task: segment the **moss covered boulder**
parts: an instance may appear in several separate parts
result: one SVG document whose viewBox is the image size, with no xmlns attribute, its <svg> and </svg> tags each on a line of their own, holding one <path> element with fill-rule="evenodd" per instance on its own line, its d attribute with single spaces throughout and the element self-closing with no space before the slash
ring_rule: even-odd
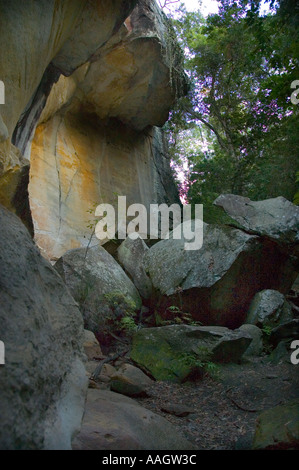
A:
<svg viewBox="0 0 299 470">
<path fill-rule="evenodd" d="M 286 404 L 269 409 L 260 414 L 257 423 L 253 444 L 253 449 L 257 450 L 258 449 L 279 449 L 283 450 L 288 449 L 299 449 L 299 398 Z"/>
<path fill-rule="evenodd" d="M 200 375 L 205 371 L 206 367 L 214 362 L 238 362 L 250 344 L 252 339 L 248 333 L 238 330 L 233 331 L 223 327 L 201 327 L 185 325 L 170 325 L 170 326 L 142 329 L 137 332 L 134 336 L 131 354 L 131 359 L 148 372 L 157 380 L 161 380 L 175 382 L 182 382 L 194 376 Z"/>
</svg>

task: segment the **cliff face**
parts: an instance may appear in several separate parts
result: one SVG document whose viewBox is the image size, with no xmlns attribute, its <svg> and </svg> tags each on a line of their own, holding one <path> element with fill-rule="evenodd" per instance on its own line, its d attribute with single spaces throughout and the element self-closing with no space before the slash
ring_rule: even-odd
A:
<svg viewBox="0 0 299 470">
<path fill-rule="evenodd" d="M 83 0 L 42 0 L 38 2 L 31 0 L 24 2 L 16 0 L 0 3 L 0 29 L 1 43 L 6 47 L 1 47 L 0 56 L 0 76 L 5 85 L 5 105 L 1 105 L 0 132 L 0 171 L 4 177 L 1 183 L 1 202 L 11 203 L 10 197 L 17 182 L 17 175 L 19 168 L 25 164 L 21 154 L 11 144 L 11 138 L 16 125 L 22 114 L 27 111 L 44 74 L 45 70 L 50 63 L 57 64 L 62 72 L 67 73 L 83 64 L 97 48 L 106 42 L 129 14 L 136 1 L 121 0 L 88 2 Z M 64 57 L 65 68 L 61 66 L 61 57 Z M 9 187 L 9 194 L 5 193 Z"/>
<path fill-rule="evenodd" d="M 153 0 L 28 0 L 0 1 L 0 38 L 5 47 L 0 47 L 0 79 L 5 83 L 5 104 L 0 106 L 0 338 L 6 345 L 6 363 L 0 370 L 1 410 L 3 425 L 0 435 L 0 448 L 70 448 L 71 438 L 80 425 L 84 404 L 86 383 L 82 357 L 83 320 L 78 308 L 61 280 L 48 261 L 40 255 L 22 223 L 11 211 L 21 217 L 36 239 L 45 257 L 54 259 L 70 248 L 87 245 L 90 235 L 88 211 L 101 202 L 115 203 L 117 195 L 126 195 L 128 203 L 175 202 L 177 195 L 171 176 L 162 132 L 157 126 L 163 126 L 175 97 L 184 91 L 184 80 L 176 69 L 179 63 L 174 60 L 166 21 Z"/>
<path fill-rule="evenodd" d="M 62 255 L 67 249 L 87 245 L 91 231 L 87 228 L 90 217 L 88 211 L 101 202 L 115 204 L 119 195 L 127 196 L 127 204 L 141 203 L 148 207 L 150 203 L 175 202 L 178 198 L 171 175 L 162 133 L 156 126 L 162 126 L 176 97 L 185 93 L 185 83 L 167 21 L 153 0 L 141 0 L 128 18 L 127 15 L 135 2 L 87 2 L 82 10 L 82 2 L 72 3 L 71 14 L 66 9 L 66 1 L 56 12 L 57 2 L 46 5 L 41 1 L 39 15 L 48 19 L 43 26 L 44 35 L 36 34 L 36 49 L 28 39 L 25 54 L 20 43 L 13 35 L 16 54 L 23 52 L 23 62 L 19 66 L 20 85 L 16 92 L 8 94 L 2 117 L 14 145 L 8 140 L 2 142 L 1 153 L 0 201 L 19 215 L 30 225 L 30 211 L 32 216 L 36 241 L 45 256 L 53 259 Z M 26 29 L 37 26 L 30 23 L 33 17 L 22 10 L 17 16 L 29 21 Z M 29 211 L 26 188 L 30 164 Z M 11 70 L 4 61 L 4 83 Z M 51 14 L 53 23 L 51 29 L 48 24 Z M 7 89 L 11 88 L 7 78 Z"/>
</svg>

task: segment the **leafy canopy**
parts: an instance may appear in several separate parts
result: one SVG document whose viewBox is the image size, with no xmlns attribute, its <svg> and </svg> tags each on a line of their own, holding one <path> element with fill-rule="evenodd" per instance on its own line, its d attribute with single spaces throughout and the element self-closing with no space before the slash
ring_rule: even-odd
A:
<svg viewBox="0 0 299 470">
<path fill-rule="evenodd" d="M 299 106 L 291 102 L 291 83 L 299 77 L 299 6 L 292 0 L 282 0 L 279 5 L 268 2 L 272 10 L 264 17 L 259 12 L 261 4 L 258 0 L 243 1 L 221 0 L 219 14 L 204 19 L 200 12 L 188 12 L 182 6 L 179 19 L 172 20 L 185 55 L 185 67 L 190 80 L 190 94 L 178 103 L 167 126 L 172 155 L 176 167 L 184 172 L 185 192 L 187 180 L 189 202 L 204 203 L 206 220 L 211 222 L 220 217 L 217 209 L 211 203 L 221 193 L 230 192 L 256 199 L 263 199 L 281 195 L 292 200 L 296 189 L 296 171 L 299 167 L 298 162 L 299 144 L 298 121 Z"/>
</svg>

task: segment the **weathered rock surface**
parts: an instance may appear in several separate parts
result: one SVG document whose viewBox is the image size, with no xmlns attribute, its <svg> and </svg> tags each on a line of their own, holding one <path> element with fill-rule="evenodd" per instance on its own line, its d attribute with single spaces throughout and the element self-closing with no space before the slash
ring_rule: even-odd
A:
<svg viewBox="0 0 299 470">
<path fill-rule="evenodd" d="M 111 390 L 128 396 L 135 397 L 142 397 L 147 396 L 147 391 L 149 386 L 153 384 L 153 380 L 151 379 L 138 368 L 129 364 L 125 364 L 120 367 L 116 373 L 111 376 L 111 382 L 110 384 Z"/>
<path fill-rule="evenodd" d="M 125 363 L 118 369 L 118 373 L 120 373 L 126 377 L 130 380 L 136 383 L 138 383 L 143 387 L 148 387 L 153 384 L 153 380 L 150 378 L 143 372 L 138 368 L 130 364 Z"/>
<path fill-rule="evenodd" d="M 271 331 L 270 340 L 270 341 L 275 347 L 280 341 L 284 340 L 299 339 L 299 319 L 293 319 L 291 320 L 281 324 L 275 328 Z"/>
<path fill-rule="evenodd" d="M 258 356 L 262 353 L 263 349 L 263 347 L 262 330 L 256 326 L 251 324 L 244 324 L 240 326 L 239 331 L 243 331 L 250 335 L 252 337 L 252 341 L 249 346 L 246 350 L 243 356 L 244 357 L 254 356 Z"/>
<path fill-rule="evenodd" d="M 292 319 L 292 309 L 290 305 L 286 300 L 284 295 L 277 291 L 269 289 L 257 293 L 251 302 L 246 321 L 246 323 L 260 326 L 266 326 L 273 327 Z"/>
<path fill-rule="evenodd" d="M 203 244 L 200 250 L 184 250 L 185 239 L 165 239 L 155 244 L 144 257 L 144 266 L 151 279 L 153 286 L 156 290 L 152 305 L 159 308 L 162 315 L 166 308 L 172 305 L 179 306 L 182 311 L 191 313 L 194 318 L 206 324 L 216 324 L 235 328 L 244 323 L 249 306 L 256 292 L 269 288 L 276 289 L 284 293 L 288 291 L 296 274 L 296 267 L 290 257 L 274 243 L 231 227 L 203 224 Z"/>
<path fill-rule="evenodd" d="M 295 400 L 293 401 L 267 410 L 260 414 L 257 423 L 253 444 L 253 449 L 256 450 L 260 449 L 275 450 L 299 449 L 299 400 Z"/>
<path fill-rule="evenodd" d="M 85 353 L 88 359 L 91 360 L 95 357 L 99 358 L 103 356 L 100 345 L 95 336 L 93 332 L 88 330 L 84 330 L 84 341 L 83 345 Z"/>
<path fill-rule="evenodd" d="M 182 56 L 176 42 L 175 33 L 171 31 L 169 23 L 157 4 L 151 0 L 139 0 L 135 8 L 118 33 L 92 56 L 85 78 L 79 85 L 79 90 L 76 95 L 83 105 L 84 109 L 96 113 L 99 118 L 116 118 L 130 127 L 140 131 L 149 126 L 162 126 L 167 119 L 170 108 L 176 97 L 186 93 L 186 84 L 182 64 Z"/>
<path fill-rule="evenodd" d="M 65 282 L 75 299 L 79 302 L 83 314 L 86 327 L 97 334 L 111 313 L 107 306 L 107 302 L 104 296 L 106 294 L 121 296 L 133 305 L 136 311 L 141 305 L 141 300 L 137 290 L 134 285 L 119 265 L 109 253 L 99 245 L 87 249 L 83 248 L 69 250 L 56 262 L 55 267 Z M 119 318 L 108 318 L 113 321 L 117 321 Z"/>
<path fill-rule="evenodd" d="M 17 186 L 20 182 L 22 167 L 28 163 L 16 151 L 10 140 L 17 125 L 13 141 L 23 151 L 30 139 L 35 126 L 44 105 L 46 97 L 58 77 L 55 73 L 50 81 L 46 94 L 38 92 L 44 73 L 52 60 L 56 64 L 51 66 L 67 74 L 88 60 L 93 53 L 117 31 L 136 3 L 135 1 L 116 0 L 104 3 L 99 0 L 92 2 L 77 0 L 58 1 L 50 0 L 42 0 L 38 3 L 33 0 L 25 2 L 2 2 L 0 6 L 0 32 L 1 42 L 8 45 L 0 50 L 0 76 L 5 85 L 5 104 L 1 106 L 0 175 L 2 179 L 0 189 L 0 202 L 14 208 L 13 200 Z M 12 196 L 8 202 L 6 194 L 8 190 Z"/>
<path fill-rule="evenodd" d="M 145 299 L 150 298 L 152 291 L 152 284 L 150 279 L 147 275 L 144 268 L 143 264 L 143 260 L 145 255 L 149 249 L 145 243 L 142 238 L 132 239 L 128 237 L 127 239 L 122 242 L 117 251 L 118 259 L 120 263 L 128 273 L 131 277 L 133 281 L 141 296 Z"/>
<path fill-rule="evenodd" d="M 299 243 L 299 207 L 293 204 L 285 198 L 281 197 L 259 201 L 252 201 L 248 198 L 231 194 L 220 195 L 215 201 L 214 204 L 223 208 L 228 215 L 235 220 L 248 232 L 268 237 L 285 245 L 291 245 L 295 243 Z"/>
<path fill-rule="evenodd" d="M 194 373 L 199 372 L 208 361 L 223 362 L 238 362 L 250 344 L 253 339 L 246 332 L 238 330 L 232 331 L 227 328 L 214 326 L 208 327 L 197 327 L 185 325 L 172 325 L 170 326 L 141 329 L 134 335 L 131 356 L 132 360 L 140 367 L 145 369 L 157 380 L 166 380 L 174 382 L 183 382 Z"/>
<path fill-rule="evenodd" d="M 177 431 L 174 426 L 165 419 L 142 407 L 130 398 L 109 391 L 89 390 L 88 395 L 85 413 L 81 430 L 74 440 L 72 449 L 79 450 L 181 450 L 192 450 L 193 446 L 180 434 Z"/>
<path fill-rule="evenodd" d="M 274 365 L 286 363 L 291 365 L 291 355 L 293 351 L 290 347 L 290 340 L 286 339 L 279 342 L 280 343 L 275 343 L 276 345 L 275 349 L 274 349 L 266 359 L 270 364 L 274 364 Z"/>
<path fill-rule="evenodd" d="M 83 362 L 83 326 L 82 317 L 75 302 L 57 273 L 46 260 L 41 257 L 24 225 L 17 217 L 1 206 L 0 211 L 0 338 L 5 344 L 5 366 L 0 366 L 0 387 L 1 391 L 0 410 L 1 419 L 0 442 L 0 449 L 69 449 L 73 433 L 79 429 L 83 412 L 87 384 Z"/>
<path fill-rule="evenodd" d="M 175 98 L 186 92 L 186 81 L 183 73 L 182 62 L 175 38 L 164 15 L 153 0 L 140 0 L 134 11 L 137 1 L 114 0 L 110 2 L 94 1 L 41 1 L 37 6 L 35 1 L 28 0 L 25 7 L 20 2 L 13 5 L 3 4 L 0 8 L 0 29 L 5 43 L 9 43 L 9 48 L 2 48 L 0 55 L 0 76 L 6 87 L 6 103 L 1 105 L 0 128 L 0 202 L 25 220 L 31 229 L 32 224 L 27 193 L 29 164 L 31 168 L 29 195 L 37 243 L 46 257 L 54 261 L 69 249 L 87 245 L 91 232 L 87 227 L 89 218 L 86 212 L 101 202 L 116 204 L 116 194 L 126 195 L 129 203 L 138 202 L 148 207 L 151 202 L 166 202 L 179 199 L 171 174 L 165 142 L 160 131 L 152 126 L 164 124 Z"/>
<path fill-rule="evenodd" d="M 178 417 L 183 417 L 187 416 L 191 413 L 194 412 L 191 408 L 185 405 L 181 404 L 172 403 L 168 403 L 161 406 L 161 411 L 165 412 L 169 414 L 172 414 Z"/>
<path fill-rule="evenodd" d="M 150 203 L 178 201 L 178 195 L 171 175 L 166 145 L 162 131 L 153 126 L 161 126 L 165 121 L 176 96 L 184 93 L 185 85 L 184 76 L 177 73 L 179 59 L 174 51 L 176 47 L 174 38 L 170 39 L 168 22 L 152 0 L 141 0 L 118 33 L 102 47 L 95 51 L 90 61 L 85 63 L 68 78 L 61 76 L 52 89 L 34 136 L 30 154 L 30 178 L 29 195 L 37 244 L 50 259 L 58 258 L 69 249 L 86 246 L 92 231 L 88 227 L 89 211 L 102 202 L 117 206 L 117 195 L 126 195 L 128 205 L 141 202 L 148 210 Z M 76 41 L 67 45 L 74 49 L 71 56 L 75 54 Z M 68 57 L 64 62 L 69 67 Z"/>
<path fill-rule="evenodd" d="M 123 375 L 119 374 L 115 375 L 117 376 L 112 377 L 112 379 L 110 383 L 110 390 L 133 398 L 136 397 L 145 397 L 147 396 L 147 392 L 145 388 L 139 384 L 133 382 Z"/>
<path fill-rule="evenodd" d="M 148 211 L 151 203 L 176 200 L 177 194 L 170 175 L 169 162 L 161 131 L 156 128 L 150 129 L 142 134 L 126 127 L 117 121 L 112 123 L 102 123 L 79 112 L 78 115 L 55 116 L 48 121 L 38 126 L 32 145 L 29 192 L 30 204 L 34 224 L 35 238 L 44 255 L 54 260 L 63 255 L 67 250 L 88 245 L 93 230 L 88 226 L 95 221 L 94 211 L 96 206 L 103 202 L 111 204 L 117 210 L 118 195 L 126 195 L 128 206 L 134 203 L 142 203 Z"/>
</svg>

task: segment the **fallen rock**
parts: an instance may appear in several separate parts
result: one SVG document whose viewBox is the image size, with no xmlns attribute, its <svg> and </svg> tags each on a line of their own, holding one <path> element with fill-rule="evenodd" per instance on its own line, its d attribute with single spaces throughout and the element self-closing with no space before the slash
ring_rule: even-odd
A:
<svg viewBox="0 0 299 470">
<path fill-rule="evenodd" d="M 281 340 L 267 358 L 267 361 L 275 365 L 285 363 L 291 364 L 291 355 L 293 351 L 291 350 L 290 345 L 290 341 L 286 340 Z"/>
<path fill-rule="evenodd" d="M 272 330 L 270 336 L 270 343 L 274 345 L 275 346 L 277 346 L 280 341 L 288 339 L 291 340 L 299 339 L 299 319 L 293 319 L 289 321 L 280 325 Z"/>
<path fill-rule="evenodd" d="M 79 429 L 84 407 L 87 379 L 83 361 L 84 357 L 83 346 L 84 337 L 82 317 L 76 303 L 55 270 L 40 254 L 22 222 L 12 213 L 0 206 L 0 337 L 5 345 L 5 366 L 0 366 L 0 388 L 1 392 L 0 409 L 1 420 L 0 437 L 0 448 L 8 450 L 25 449 L 70 449 L 72 435 Z"/>
<path fill-rule="evenodd" d="M 154 381 L 138 368 L 130 364 L 125 363 L 119 368 L 118 373 L 120 373 L 136 384 L 140 384 L 143 387 L 148 387 L 152 385 Z"/>
<path fill-rule="evenodd" d="M 273 328 L 278 325 L 292 319 L 292 308 L 286 300 L 284 295 L 277 291 L 268 289 L 257 293 L 254 297 L 250 305 L 246 321 L 246 323 L 256 325 L 260 327 L 267 326 Z"/>
<path fill-rule="evenodd" d="M 81 307 L 84 318 L 85 326 L 95 333 L 99 332 L 106 322 L 116 322 L 127 312 L 121 311 L 122 305 L 119 305 L 119 312 L 111 310 L 110 305 L 119 302 L 123 299 L 125 309 L 126 301 L 133 311 L 141 307 L 141 299 L 134 285 L 119 265 L 109 253 L 101 246 L 97 245 L 88 249 L 81 248 L 67 251 L 65 255 L 58 260 L 55 267 L 65 282 L 70 291 Z M 104 294 L 110 294 L 109 302 Z"/>
<path fill-rule="evenodd" d="M 143 397 L 147 396 L 147 391 L 149 386 L 153 384 L 153 380 L 151 379 L 139 369 L 136 367 L 125 363 L 120 367 L 116 373 L 111 376 L 111 390 L 128 396 L 135 397 Z"/>
<path fill-rule="evenodd" d="M 152 298 L 152 307 L 158 310 L 163 319 L 164 313 L 169 306 L 179 306 L 181 311 L 190 313 L 194 319 L 206 324 L 214 324 L 235 328 L 244 323 L 249 306 L 255 294 L 264 289 L 272 288 L 285 292 L 289 291 L 296 268 L 293 262 L 283 250 L 274 243 L 231 227 L 203 224 L 203 244 L 201 249 L 195 250 L 186 250 L 184 245 L 186 241 L 183 237 L 179 240 L 171 238 L 163 240 L 155 244 L 144 257 L 144 266 L 151 279 L 155 291 Z"/>
<path fill-rule="evenodd" d="M 132 381 L 125 376 L 121 374 L 116 374 L 114 377 L 113 375 L 110 385 L 111 390 L 118 393 L 131 397 L 146 397 L 147 393 L 146 388 L 142 386 L 142 385 Z"/>
<path fill-rule="evenodd" d="M 107 363 L 103 365 L 100 376 L 99 376 L 100 378 L 103 374 L 104 375 L 110 378 L 110 379 L 115 375 L 117 371 L 115 367 L 108 363 Z"/>
<path fill-rule="evenodd" d="M 110 364 L 109 363 L 105 363 L 102 367 L 100 374 L 98 377 L 97 382 L 101 382 L 106 384 L 110 384 L 112 376 L 113 376 L 118 373 L 117 372 L 116 368 Z M 99 364 L 98 362 L 94 362 L 94 364 L 92 368 L 90 368 L 90 375 L 92 376 L 94 373 L 96 369 Z"/>
<path fill-rule="evenodd" d="M 298 399 L 285 404 L 269 409 L 261 413 L 257 421 L 256 429 L 252 448 L 255 450 L 261 449 L 276 450 L 299 449 L 299 401 Z"/>
<path fill-rule="evenodd" d="M 161 406 L 161 411 L 171 414 L 172 414 L 178 417 L 185 417 L 194 412 L 191 408 L 184 406 L 186 405 L 172 403 L 168 403 Z"/>
<path fill-rule="evenodd" d="M 148 299 L 151 295 L 152 291 L 152 284 L 150 279 L 147 275 L 144 268 L 143 264 L 143 260 L 145 255 L 149 250 L 149 249 L 142 238 L 139 236 L 135 240 L 128 237 L 122 242 L 117 251 L 118 255 L 118 259 L 120 263 L 124 268 L 126 272 L 130 275 L 133 281 L 135 286 L 141 295 L 144 299 Z"/>
<path fill-rule="evenodd" d="M 254 356 L 258 356 L 262 353 L 263 349 L 263 334 L 261 329 L 254 325 L 248 324 L 243 324 L 239 329 L 239 331 L 243 331 L 250 335 L 252 337 L 252 341 L 249 346 L 246 350 L 243 356 L 244 357 Z"/>
<path fill-rule="evenodd" d="M 83 343 L 85 353 L 87 356 L 89 360 L 91 360 L 95 358 L 102 358 L 103 356 L 100 345 L 95 336 L 93 332 L 90 331 L 85 329 L 84 332 L 84 345 Z"/>
<path fill-rule="evenodd" d="M 248 198 L 231 194 L 220 195 L 215 201 L 214 204 L 223 208 L 227 214 L 248 232 L 269 238 L 285 245 L 292 245 L 299 242 L 299 207 L 293 204 L 283 197 L 279 197 L 260 201 L 252 201 Z"/>
<path fill-rule="evenodd" d="M 89 390 L 88 393 L 86 407 L 81 430 L 75 438 L 73 442 L 73 449 L 78 450 L 181 450 L 192 450 L 194 448 L 176 429 L 173 425 L 163 418 L 142 407 L 133 400 L 129 398 L 109 391 Z"/>
<path fill-rule="evenodd" d="M 140 329 L 134 336 L 133 340 L 131 354 L 131 359 L 140 367 L 147 371 L 157 380 L 164 380 L 172 382 L 182 382 L 194 375 L 202 373 L 206 364 L 210 362 L 238 362 L 253 339 L 246 333 L 238 330 L 232 331 L 223 327 L 197 327 L 185 325 L 172 325 L 170 326 Z"/>
</svg>

